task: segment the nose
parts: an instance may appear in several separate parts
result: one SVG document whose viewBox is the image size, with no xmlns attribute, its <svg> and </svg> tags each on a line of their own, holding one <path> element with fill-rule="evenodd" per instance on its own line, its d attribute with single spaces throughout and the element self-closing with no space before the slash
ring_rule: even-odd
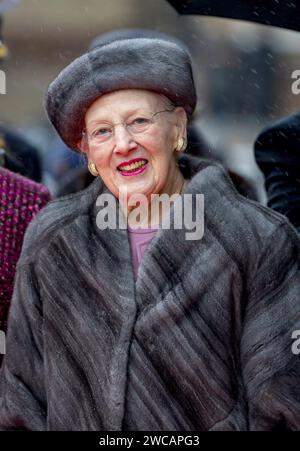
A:
<svg viewBox="0 0 300 451">
<path fill-rule="evenodd" d="M 118 124 L 120 125 L 115 126 L 114 133 L 114 152 L 117 153 L 125 154 L 136 147 L 137 145 L 134 140 L 131 134 L 127 131 L 126 127 L 122 124 Z"/>
</svg>

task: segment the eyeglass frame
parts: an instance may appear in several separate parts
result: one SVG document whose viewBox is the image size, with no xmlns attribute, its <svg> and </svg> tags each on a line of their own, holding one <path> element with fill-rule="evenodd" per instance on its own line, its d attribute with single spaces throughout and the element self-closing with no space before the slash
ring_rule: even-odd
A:
<svg viewBox="0 0 300 451">
<path fill-rule="evenodd" d="M 115 131 L 115 127 L 118 125 L 123 125 L 127 132 L 128 133 L 132 136 L 136 135 L 137 134 L 144 134 L 142 133 L 149 129 L 147 127 L 147 129 L 140 132 L 138 132 L 134 133 L 129 131 L 127 127 L 131 123 L 127 124 L 125 120 L 124 122 L 116 123 L 106 123 L 107 126 L 111 127 L 113 132 L 111 136 L 106 140 L 98 144 L 98 145 L 105 144 L 114 136 Z M 173 112 L 176 108 L 174 105 L 173 109 L 167 109 L 156 112 L 151 114 L 151 123 L 148 125 L 152 125 L 156 122 L 152 120 L 156 115 L 165 112 Z M 82 135 L 83 137 L 89 139 L 87 140 L 91 140 L 91 133 L 87 133 L 87 132 L 84 128 L 82 131 Z M 105 121 L 103 121 L 104 125 Z M 137 115 L 136 120 L 138 117 Z"/>
</svg>

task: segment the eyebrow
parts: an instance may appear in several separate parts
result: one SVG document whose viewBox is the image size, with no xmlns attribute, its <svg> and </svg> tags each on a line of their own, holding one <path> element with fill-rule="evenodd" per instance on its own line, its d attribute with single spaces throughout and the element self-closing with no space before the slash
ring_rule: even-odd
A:
<svg viewBox="0 0 300 451">
<path fill-rule="evenodd" d="M 87 127 L 88 125 L 91 126 L 96 125 L 100 123 L 109 123 L 111 122 L 105 119 L 97 119 L 87 123 Z M 131 110 L 125 114 L 127 114 L 127 117 L 129 117 L 134 114 L 143 109 L 147 109 L 145 108 L 138 108 Z"/>
</svg>

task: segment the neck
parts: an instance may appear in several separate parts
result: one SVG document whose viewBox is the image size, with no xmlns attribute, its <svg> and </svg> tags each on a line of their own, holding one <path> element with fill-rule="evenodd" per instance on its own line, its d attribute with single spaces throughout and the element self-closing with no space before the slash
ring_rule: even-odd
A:
<svg viewBox="0 0 300 451">
<path fill-rule="evenodd" d="M 180 194 L 185 190 L 186 182 L 180 171 L 178 167 L 176 167 L 175 173 L 171 183 L 165 187 L 163 191 L 159 193 L 152 193 L 154 194 L 159 194 L 153 198 L 148 199 L 147 206 L 146 204 L 142 210 L 140 206 L 128 210 L 128 225 L 133 228 L 136 228 L 137 214 L 140 212 L 142 212 L 138 220 L 139 227 L 143 228 L 158 227 L 162 222 L 167 213 L 168 215 L 173 202 L 170 198 L 170 202 L 159 202 L 159 195 L 166 194 L 171 197 L 174 194 Z"/>
</svg>

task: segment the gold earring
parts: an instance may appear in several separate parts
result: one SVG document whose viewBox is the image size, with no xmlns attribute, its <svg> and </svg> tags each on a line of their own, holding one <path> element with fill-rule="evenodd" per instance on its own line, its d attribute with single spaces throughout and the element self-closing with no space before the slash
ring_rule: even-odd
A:
<svg viewBox="0 0 300 451">
<path fill-rule="evenodd" d="M 88 165 L 88 169 L 92 175 L 96 177 L 97 176 L 100 174 L 98 172 L 96 166 L 93 162 L 89 160 Z"/>
<path fill-rule="evenodd" d="M 185 139 L 184 137 L 180 137 L 177 142 L 176 149 L 177 152 L 180 152 L 185 150 Z"/>
</svg>

